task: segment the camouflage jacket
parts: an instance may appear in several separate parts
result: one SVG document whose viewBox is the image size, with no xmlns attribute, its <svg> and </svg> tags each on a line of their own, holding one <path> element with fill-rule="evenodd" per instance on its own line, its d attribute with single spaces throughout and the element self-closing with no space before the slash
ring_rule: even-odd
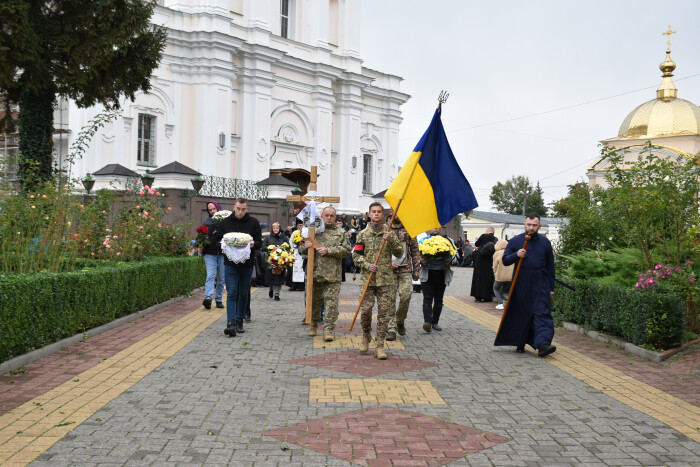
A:
<svg viewBox="0 0 700 467">
<path fill-rule="evenodd" d="M 318 233 L 315 237 L 315 241 L 328 249 L 328 254 L 324 256 L 314 253 L 314 263 L 313 278 L 315 282 L 341 282 L 342 270 L 342 259 L 346 257 L 350 254 L 351 246 L 349 240 L 345 231 L 334 224 L 331 226 L 326 225 L 323 233 Z M 307 254 L 307 249 L 302 242 L 298 248 L 299 254 Z"/>
<path fill-rule="evenodd" d="M 409 236 L 405 228 L 402 224 L 395 221 L 392 227 L 392 231 L 396 233 L 398 238 L 404 245 L 404 254 L 399 258 L 392 257 L 392 262 L 399 265 L 398 269 L 394 269 L 394 273 L 412 273 L 413 280 L 418 280 L 418 277 L 420 269 L 420 261 L 421 257 L 419 251 L 417 240 Z"/>
<path fill-rule="evenodd" d="M 361 275 L 360 279 L 362 287 L 367 281 L 370 274 L 369 266 L 373 263 L 375 259 L 383 240 L 383 234 L 385 230 L 384 224 L 375 229 L 371 223 L 367 227 L 358 234 L 355 247 L 353 251 L 353 260 L 355 265 L 361 269 Z M 391 266 L 391 256 L 401 257 L 403 254 L 403 248 L 402 243 L 398 239 L 395 232 L 391 231 L 391 236 L 381 254 L 378 263 L 378 269 L 375 273 L 369 286 L 380 286 L 393 285 L 395 280 Z"/>
</svg>

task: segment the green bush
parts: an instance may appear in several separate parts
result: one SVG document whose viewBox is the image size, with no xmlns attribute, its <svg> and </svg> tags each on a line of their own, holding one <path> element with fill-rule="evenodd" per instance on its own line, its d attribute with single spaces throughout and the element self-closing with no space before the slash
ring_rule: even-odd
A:
<svg viewBox="0 0 700 467">
<path fill-rule="evenodd" d="M 636 283 L 640 272 L 645 269 L 645 262 L 638 250 L 629 248 L 602 251 L 588 250 L 574 256 L 559 255 L 558 259 L 564 260 L 567 267 L 563 275 L 577 279 L 595 278 L 596 282 L 609 285 L 632 286 Z"/>
<path fill-rule="evenodd" d="M 190 257 L 160 258 L 151 257 L 135 263 L 102 261 L 76 260 L 73 271 L 60 273 L 45 272 L 21 274 L 0 274 L 0 362 L 25 353 L 156 304 L 189 293 L 195 288 L 203 285 L 207 273 L 202 259 Z"/>
<path fill-rule="evenodd" d="M 574 291 L 558 286 L 553 298 L 552 313 L 556 323 L 567 321 L 604 333 L 622 338 L 637 345 L 657 349 L 669 349 L 682 343 L 685 323 L 685 306 L 683 301 L 677 294 L 665 291 L 637 290 L 619 286 L 602 284 L 589 280 L 565 279 L 575 290 Z"/>
</svg>

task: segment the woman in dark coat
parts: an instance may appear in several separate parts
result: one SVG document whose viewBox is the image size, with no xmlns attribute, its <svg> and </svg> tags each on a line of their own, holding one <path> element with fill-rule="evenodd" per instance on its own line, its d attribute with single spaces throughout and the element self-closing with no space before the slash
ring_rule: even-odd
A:
<svg viewBox="0 0 700 467">
<path fill-rule="evenodd" d="M 493 255 L 495 251 L 495 243 L 497 239 L 493 234 L 493 229 L 489 228 L 486 233 L 480 236 L 475 245 L 478 249 L 473 254 L 474 268 L 470 295 L 478 302 L 491 302 L 493 295 L 493 285 L 494 281 L 493 266 Z"/>
<path fill-rule="evenodd" d="M 273 274 L 271 269 L 266 269 L 266 277 L 269 288 L 269 297 L 279 301 L 280 299 L 280 293 L 281 287 L 284 281 L 284 274 Z M 271 229 L 271 233 L 264 241 L 262 251 L 267 252 L 268 245 L 273 245 L 278 246 L 284 243 L 289 244 L 289 238 L 280 229 L 279 223 L 273 223 Z"/>
</svg>

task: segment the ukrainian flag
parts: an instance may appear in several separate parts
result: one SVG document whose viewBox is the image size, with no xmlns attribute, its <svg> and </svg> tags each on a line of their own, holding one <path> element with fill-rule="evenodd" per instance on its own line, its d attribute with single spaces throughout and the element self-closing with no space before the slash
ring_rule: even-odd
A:
<svg viewBox="0 0 700 467">
<path fill-rule="evenodd" d="M 422 232 L 445 225 L 458 214 L 476 208 L 478 204 L 470 185 L 459 166 L 449 145 L 440 117 L 440 113 L 437 109 L 429 127 L 387 191 L 384 197 L 394 210 L 401 200 L 397 214 L 410 236 L 415 237 Z"/>
</svg>

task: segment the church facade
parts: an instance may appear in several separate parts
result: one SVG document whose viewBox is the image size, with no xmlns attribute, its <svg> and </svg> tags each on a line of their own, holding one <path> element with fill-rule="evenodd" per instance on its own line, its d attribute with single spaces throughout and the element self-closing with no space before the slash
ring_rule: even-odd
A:
<svg viewBox="0 0 700 467">
<path fill-rule="evenodd" d="M 161 63 L 151 78 L 152 90 L 122 102 L 121 115 L 98 131 L 84 156 L 73 165 L 70 176 L 80 178 L 116 163 L 138 174 L 177 162 L 205 176 L 257 181 L 279 174 L 306 188 L 311 166 L 318 166 L 318 190 L 321 194 L 340 197 L 339 212 L 362 213 L 373 200 L 372 195 L 388 187 L 398 171 L 399 126 L 402 120 L 400 106 L 410 98 L 399 89 L 402 78 L 363 67 L 360 52 L 360 2 L 341 0 L 160 0 L 151 21 L 167 28 L 168 40 Z M 58 163 L 62 163 L 78 133 L 102 108 L 79 109 L 71 101 L 61 101 L 56 112 L 54 139 Z M 191 188 L 186 177 L 157 178 L 155 184 L 164 188 Z M 95 188 L 107 185 L 109 177 L 101 176 Z"/>
</svg>

